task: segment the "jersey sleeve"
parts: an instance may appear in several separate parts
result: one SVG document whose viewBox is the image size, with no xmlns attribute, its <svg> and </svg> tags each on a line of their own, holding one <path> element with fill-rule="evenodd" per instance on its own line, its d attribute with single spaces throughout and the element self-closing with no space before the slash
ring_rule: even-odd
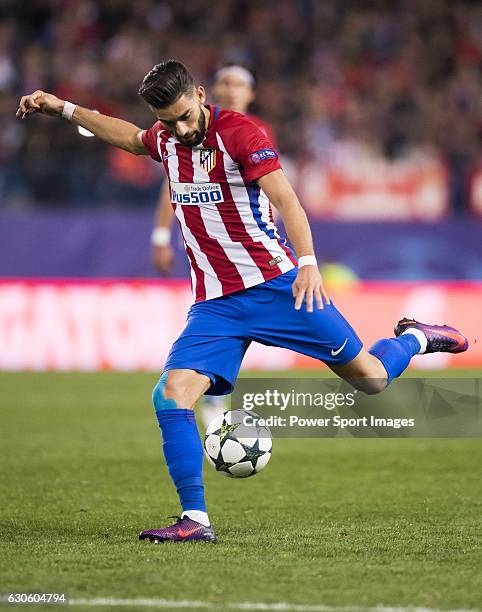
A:
<svg viewBox="0 0 482 612">
<path fill-rule="evenodd" d="M 243 117 L 240 121 L 233 138 L 235 147 L 235 160 L 239 165 L 244 178 L 250 181 L 254 181 L 282 167 L 279 161 L 279 156 L 271 141 L 263 131 L 249 119 Z"/>
<path fill-rule="evenodd" d="M 161 158 L 159 154 L 157 143 L 157 137 L 160 130 L 160 125 L 157 121 L 152 127 L 147 130 L 143 131 L 141 135 L 142 142 L 148 151 L 150 156 L 156 161 L 161 162 Z"/>
</svg>

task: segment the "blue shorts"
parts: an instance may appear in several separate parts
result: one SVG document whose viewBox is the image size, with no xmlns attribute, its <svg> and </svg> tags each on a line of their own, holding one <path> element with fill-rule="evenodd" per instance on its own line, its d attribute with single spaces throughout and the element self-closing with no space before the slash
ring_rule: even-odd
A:
<svg viewBox="0 0 482 612">
<path fill-rule="evenodd" d="M 297 269 L 293 269 L 273 279 L 248 289 L 225 296 L 193 304 L 189 311 L 186 326 L 171 348 L 164 370 L 179 369 L 195 370 L 208 376 L 213 381 L 207 395 L 224 395 L 232 392 L 244 354 L 252 341 L 266 345 L 286 348 L 318 359 L 328 364 L 345 364 L 357 356 L 362 347 L 362 343 L 353 329 L 332 303 L 319 310 L 314 305 L 314 312 L 308 313 L 304 304 L 299 311 L 294 309 L 294 299 L 292 295 L 292 286 L 297 274 Z"/>
</svg>

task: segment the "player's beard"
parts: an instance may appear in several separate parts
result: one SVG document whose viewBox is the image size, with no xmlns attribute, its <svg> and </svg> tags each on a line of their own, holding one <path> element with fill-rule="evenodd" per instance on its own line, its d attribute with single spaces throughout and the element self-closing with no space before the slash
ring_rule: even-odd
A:
<svg viewBox="0 0 482 612">
<path fill-rule="evenodd" d="M 197 128 L 196 130 L 190 133 L 188 138 L 184 137 L 177 137 L 179 141 L 183 144 L 192 148 L 198 145 L 203 141 L 206 130 L 206 121 L 204 112 L 201 105 L 200 108 L 200 115 Z"/>
</svg>

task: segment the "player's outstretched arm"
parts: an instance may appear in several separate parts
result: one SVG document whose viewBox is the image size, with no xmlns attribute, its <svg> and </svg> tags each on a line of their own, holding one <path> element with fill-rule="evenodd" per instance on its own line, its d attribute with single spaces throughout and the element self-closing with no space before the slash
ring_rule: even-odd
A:
<svg viewBox="0 0 482 612">
<path fill-rule="evenodd" d="M 16 116 L 23 119 L 34 113 L 40 113 L 55 117 L 64 117 L 85 128 L 104 141 L 134 154 L 149 154 L 141 139 L 142 130 L 137 126 L 126 121 L 97 113 L 88 109 L 76 106 L 42 90 L 38 90 L 27 96 L 23 96 L 20 101 Z"/>
<path fill-rule="evenodd" d="M 299 262 L 299 271 L 293 287 L 293 295 L 295 299 L 295 308 L 300 309 L 305 300 L 308 312 L 313 312 L 313 297 L 319 309 L 323 308 L 324 303 L 330 303 L 329 298 L 324 288 L 321 276 L 316 262 L 311 231 L 306 215 L 294 191 L 282 170 L 278 169 L 258 179 L 258 183 L 269 199 L 279 212 L 282 219 L 289 239 L 294 249 Z M 299 259 L 303 257 L 312 258 L 312 262 L 303 266 Z"/>
<path fill-rule="evenodd" d="M 168 180 L 166 180 L 161 188 L 155 218 L 155 224 L 151 235 L 152 253 L 152 259 L 155 266 L 161 274 L 168 274 L 171 269 L 174 257 L 170 242 L 171 238 L 171 227 L 174 214 L 171 202 Z"/>
</svg>

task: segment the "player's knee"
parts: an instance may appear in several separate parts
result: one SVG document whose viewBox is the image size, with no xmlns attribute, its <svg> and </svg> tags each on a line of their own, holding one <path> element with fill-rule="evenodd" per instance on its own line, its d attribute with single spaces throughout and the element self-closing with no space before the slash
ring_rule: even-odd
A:
<svg viewBox="0 0 482 612">
<path fill-rule="evenodd" d="M 166 395 L 171 395 L 170 391 L 173 391 L 169 388 L 172 386 L 169 382 L 168 372 L 164 372 L 156 385 L 153 390 L 152 397 L 152 401 L 156 412 L 167 409 L 172 409 L 177 407 L 176 401 L 170 397 L 166 397 Z"/>
<path fill-rule="evenodd" d="M 366 379 L 367 394 L 376 394 L 381 392 L 388 386 L 388 376 L 385 368 L 380 360 L 371 356 L 370 362 L 367 366 Z"/>
<path fill-rule="evenodd" d="M 352 384 L 356 389 L 365 393 L 368 395 L 372 395 L 377 394 L 383 391 L 387 386 L 387 378 L 358 377 L 356 380 L 352 380 Z"/>
<path fill-rule="evenodd" d="M 352 384 L 359 390 L 369 395 L 377 394 L 383 391 L 387 387 L 388 381 L 387 374 L 383 366 L 380 361 L 373 358 L 371 358 L 359 366 L 358 370 L 352 380 Z"/>
</svg>

